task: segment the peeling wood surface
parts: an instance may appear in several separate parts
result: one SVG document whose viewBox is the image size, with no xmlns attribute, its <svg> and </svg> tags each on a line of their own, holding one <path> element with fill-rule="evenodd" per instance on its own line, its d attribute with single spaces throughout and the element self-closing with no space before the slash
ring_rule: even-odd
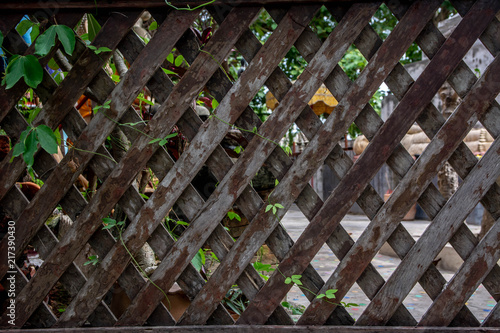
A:
<svg viewBox="0 0 500 333">
<path fill-rule="evenodd" d="M 499 2 L 491 0 L 454 0 L 450 2 L 464 18 L 447 40 L 430 20 L 441 0 L 421 0 L 413 2 L 387 1 L 386 5 L 400 22 L 383 41 L 369 23 L 380 1 L 215 1 L 204 8 L 220 25 L 205 46 L 190 27 L 200 11 L 175 11 L 159 0 L 138 3 L 77 1 L 66 2 L 54 21 L 74 27 L 86 8 L 101 9 L 96 18 L 104 25 L 93 44 L 119 50 L 131 66 L 117 85 L 101 66 L 110 54 L 96 55 L 79 39 L 72 57 L 57 56 L 56 61 L 69 74 L 59 86 L 46 71 L 42 83 L 35 91 L 45 105 L 34 123 L 62 127 L 75 146 L 99 155 L 73 150 L 60 162 L 41 149 L 35 157 L 34 170 L 46 183 L 30 203 L 16 184 L 26 168 L 22 158 L 0 160 L 0 210 L 16 221 L 16 257 L 32 244 L 45 261 L 31 280 L 17 279 L 17 326 L 53 327 L 44 331 L 75 330 L 87 323 L 110 330 L 139 331 L 129 325 L 164 325 L 150 330 L 189 332 L 206 331 L 247 330 L 317 331 L 334 329 L 340 332 L 402 332 L 411 331 L 456 332 L 499 331 L 500 307 L 497 303 L 482 324 L 465 304 L 481 283 L 496 302 L 500 301 L 499 221 L 480 242 L 462 221 L 479 201 L 497 221 L 500 217 L 499 152 L 497 140 L 480 161 L 461 140 L 478 120 L 496 138 L 500 133 L 500 106 L 495 100 L 500 90 L 498 75 L 500 40 Z M 39 10 L 44 4 L 26 1 L 16 4 L 4 2 L 0 30 L 5 37 L 3 47 L 15 53 L 32 54 L 34 50 L 13 30 L 22 14 Z M 0 126 L 15 142 L 28 124 L 15 105 L 28 88 L 21 82 L 8 91 L 0 87 Z M 356 282 L 371 301 L 356 323 L 346 309 L 316 299 L 315 295 L 334 287 L 340 300 Z M 283 283 L 286 276 L 302 273 L 303 293 L 311 303 L 296 325 L 280 302 L 291 286 Z M 310 222 L 296 244 L 265 206 L 278 202 L 285 207 L 276 213 L 280 219 L 294 202 Z M 448 203 L 431 182 L 438 169 L 447 159 L 464 182 Z M 353 120 L 371 142 L 365 152 L 354 164 L 338 143 Z M 417 201 L 433 222 L 417 242 L 400 222 L 408 207 Z M 323 82 L 340 103 L 324 124 L 306 103 Z M 449 283 L 431 262 L 448 241 L 465 263 Z M 400 144 L 401 138 L 415 120 L 432 141 L 416 162 Z M 463 101 L 449 120 L 444 118 L 430 100 L 446 79 Z M 325 202 L 308 183 L 313 174 L 325 162 L 342 181 Z M 367 102 L 383 81 L 400 102 L 388 120 L 384 122 Z M 299 158 L 291 158 L 269 140 L 278 142 L 294 122 L 310 142 Z M 356 243 L 339 223 L 355 201 L 372 221 Z M 414 81 L 398 60 L 414 41 L 431 60 L 425 71 Z M 495 59 L 479 78 L 462 60 L 468 48 L 479 39 Z M 150 281 L 167 291 L 176 281 L 191 302 L 177 323 L 163 302 L 164 296 Z M 402 261 L 387 282 L 370 262 L 386 240 Z M 384 162 L 392 169 L 399 185 L 386 203 L 368 182 Z M 419 323 L 402 302 L 417 281 L 434 302 Z M 135 253 L 147 242 L 161 262 L 149 282 L 131 261 L 128 251 Z M 357 80 L 351 81 L 338 64 L 348 46 L 354 45 L 369 62 Z M 248 105 L 262 86 L 266 86 L 281 103 L 264 123 Z M 250 263 L 255 253 L 265 243 L 279 262 L 279 270 L 266 282 Z M 341 262 L 326 283 L 310 263 L 324 242 Z M 278 65 L 293 44 L 308 64 L 307 70 L 293 84 Z M 165 137 L 176 125 L 189 144 L 177 160 L 165 149 L 148 143 L 153 138 Z M 130 105 L 145 86 L 160 106 L 154 118 L 147 125 Z M 307 24 L 323 3 L 338 23 L 323 42 Z M 190 264 L 199 248 L 210 248 L 222 262 L 208 280 Z M 101 220 L 113 210 L 120 209 L 131 221 L 122 235 L 127 251 L 112 233 L 101 229 Z M 100 111 L 87 126 L 73 105 L 83 93 L 99 104 L 112 100 L 106 116 Z M 259 12 L 262 5 L 278 25 L 264 45 L 248 28 Z M 131 29 L 144 8 L 148 8 L 160 27 L 147 45 Z M 119 158 L 102 143 L 117 126 L 116 122 L 137 123 L 134 128 L 118 126 L 132 146 Z M 219 223 L 234 206 L 251 222 L 237 241 Z M 45 298 L 57 281 L 63 284 L 73 299 L 58 319 Z M 181 80 L 173 80 L 163 72 L 165 58 L 174 47 L 190 65 Z M 221 301 L 235 283 L 250 302 L 240 317 L 235 319 Z M 242 132 L 241 143 L 245 150 L 234 160 L 221 144 L 231 124 L 258 132 Z M 232 50 L 237 50 L 249 64 L 239 79 L 232 83 L 220 65 Z M 263 198 L 253 187 L 251 180 L 263 165 L 280 181 L 268 198 Z M 58 204 L 74 225 L 60 240 L 44 222 Z M 192 103 L 202 90 L 220 102 L 214 117 L 202 122 Z M 113 293 L 113 284 L 119 285 L 132 302 L 119 319 L 109 308 L 105 295 Z M 142 197 L 134 179 L 146 166 L 158 178 L 158 185 L 149 200 Z M 102 184 L 91 197 L 84 197 L 74 183 L 84 169 L 91 170 Z M 201 194 L 192 180 L 204 166 L 219 183 L 211 195 Z M 191 224 L 177 239 L 162 222 L 173 208 Z M 97 268 L 82 267 L 80 253 L 86 247 L 101 258 Z M 173 5 L 194 7 L 203 3 L 195 1 L 172 1 Z M 0 242 L 0 258 L 6 258 L 7 240 Z M 0 261 L 0 275 L 5 279 L 7 259 Z M 54 50 L 40 62 L 45 65 L 59 51 Z M 3 313 L 2 326 L 9 319 Z"/>
</svg>

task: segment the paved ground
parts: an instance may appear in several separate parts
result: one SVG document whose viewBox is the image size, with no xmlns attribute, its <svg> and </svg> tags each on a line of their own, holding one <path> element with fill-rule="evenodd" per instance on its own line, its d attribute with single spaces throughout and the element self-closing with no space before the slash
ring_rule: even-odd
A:
<svg viewBox="0 0 500 333">
<path fill-rule="evenodd" d="M 481 285 L 476 292 L 469 300 L 466 304 L 480 321 L 485 318 L 496 303 L 489 294 Z M 421 318 L 427 309 L 431 304 L 431 300 L 419 285 L 417 284 L 403 303 L 417 320 Z M 325 244 L 318 253 L 311 264 L 326 281 L 340 262 Z M 283 224 L 290 235 L 295 241 L 300 235 L 309 222 L 303 215 L 298 208 L 294 206 L 288 212 L 282 221 Z M 359 287 L 355 283 L 343 301 L 360 304 L 359 306 L 348 308 L 348 312 L 356 319 L 360 316 L 366 306 L 370 301 Z M 386 280 L 399 265 L 400 259 L 379 253 L 372 262 L 375 267 Z M 351 237 L 355 240 L 359 237 L 369 221 L 366 216 L 354 215 L 347 215 L 341 223 L 347 231 L 351 233 Z M 402 223 L 414 237 L 418 237 L 425 229 L 430 221 L 411 221 Z M 306 306 L 310 303 L 298 288 L 295 285 L 287 297 L 287 301 Z M 440 270 L 447 281 L 449 281 L 455 272 L 451 271 Z M 472 232 L 478 232 L 477 226 L 471 226 Z"/>
</svg>

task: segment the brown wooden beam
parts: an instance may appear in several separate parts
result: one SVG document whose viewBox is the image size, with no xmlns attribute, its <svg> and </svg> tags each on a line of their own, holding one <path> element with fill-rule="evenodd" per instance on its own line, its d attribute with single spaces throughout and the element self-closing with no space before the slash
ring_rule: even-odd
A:
<svg viewBox="0 0 500 333">
<path fill-rule="evenodd" d="M 57 8 L 64 9 L 94 9 L 98 8 L 115 9 L 125 9 L 142 8 L 140 9 L 159 7 L 168 7 L 165 0 L 128 1 L 124 0 L 113 1 L 111 0 L 102 1 L 84 0 L 77 1 L 65 0 L 56 0 L 49 2 L 34 0 L 25 0 L 23 1 L 3 1 L 0 5 L 0 10 L 8 9 L 15 10 L 32 10 L 49 8 L 53 9 Z M 312 0 L 314 1 L 301 0 L 217 0 L 212 3 L 208 0 L 196 0 L 192 1 L 178 0 L 173 0 L 168 2 L 177 8 L 188 7 L 192 8 L 209 3 L 215 5 L 223 5 L 238 6 L 242 5 L 249 6 L 255 5 L 257 6 L 279 4 L 284 4 L 288 5 L 293 4 L 336 3 L 354 3 L 354 0 Z M 374 1 L 363 1 L 366 2 L 376 2 Z"/>
</svg>

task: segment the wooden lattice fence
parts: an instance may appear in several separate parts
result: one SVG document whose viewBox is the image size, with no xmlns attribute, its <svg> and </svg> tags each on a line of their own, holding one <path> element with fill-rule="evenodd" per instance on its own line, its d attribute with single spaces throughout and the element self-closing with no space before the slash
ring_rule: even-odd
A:
<svg viewBox="0 0 500 333">
<path fill-rule="evenodd" d="M 296 329 L 319 325 L 344 325 L 346 331 L 369 326 L 401 326 L 395 330 L 419 330 L 413 326 L 467 327 L 496 330 L 500 325 L 500 306 L 498 302 L 481 323 L 465 303 L 481 283 L 497 303 L 500 298 L 500 223 L 496 222 L 480 242 L 463 221 L 479 201 L 496 221 L 500 216 L 500 188 L 495 181 L 500 174 L 500 141 L 496 140 L 480 160 L 461 141 L 478 120 L 495 139 L 500 132 L 500 107 L 495 100 L 500 90 L 500 26 L 498 15 L 500 0 L 451 0 L 453 6 L 463 18 L 449 38 L 445 38 L 431 21 L 441 0 L 389 1 L 385 3 L 399 22 L 384 40 L 372 28 L 372 17 L 382 2 L 330 1 L 217 1 L 196 10 L 174 10 L 162 1 L 128 2 L 77 1 L 46 3 L 32 1 L 0 3 L 3 48 L 13 54 L 33 54 L 35 45 L 28 46 L 14 28 L 24 15 L 49 15 L 46 23 L 76 27 L 85 12 L 92 13 L 103 26 L 91 45 L 119 50 L 130 66 L 117 84 L 104 66 L 113 52 L 96 52 L 78 38 L 71 57 L 58 45 L 39 61 L 45 66 L 52 58 L 67 74 L 59 85 L 45 67 L 43 81 L 35 90 L 43 107 L 32 124 L 60 127 L 74 144 L 61 161 L 39 148 L 32 169 L 44 184 L 32 198 L 27 198 L 18 182 L 26 175 L 26 163 L 21 155 L 11 160 L 12 150 L 0 162 L 0 205 L 6 229 L 0 244 L 0 275 L 6 294 L 15 280 L 15 298 L 3 304 L 2 327 L 74 328 L 79 327 L 205 325 L 196 329 L 219 331 L 235 329 L 224 325 L 284 325 L 296 324 L 281 303 L 292 286 L 286 279 L 297 274 L 311 303 L 297 321 Z M 14 145 L 29 124 L 16 107 L 28 88 L 22 81 L 10 89 L 0 88 L 0 126 Z M 314 296 L 334 288 L 340 301 L 356 282 L 371 301 L 356 322 L 344 307 Z M 339 143 L 354 121 L 371 143 L 355 163 L 345 155 Z M 326 163 L 342 181 L 324 202 L 308 183 L 315 171 Z M 416 201 L 433 221 L 417 242 L 399 222 Z M 465 263 L 449 282 L 431 262 L 449 241 Z M 431 181 L 447 160 L 462 179 L 461 187 L 446 201 Z M 463 100 L 448 120 L 429 102 L 446 80 Z M 416 161 L 399 142 L 415 121 L 433 141 Z M 323 123 L 307 103 L 323 82 L 340 103 Z M 400 101 L 387 121 L 383 122 L 368 102 L 383 82 Z M 372 221 L 356 243 L 340 223 L 355 201 Z M 461 60 L 478 38 L 495 58 L 480 77 Z M 401 180 L 387 202 L 368 184 L 385 162 Z M 370 262 L 386 241 L 403 261 L 386 281 Z M 434 302 L 418 322 L 402 303 L 417 281 Z M 414 41 L 431 61 L 415 82 L 399 61 Z M 310 141 L 302 154 L 293 160 L 277 144 L 294 123 Z M 295 243 L 279 221 L 294 202 L 310 222 Z M 261 87 L 266 86 L 281 103 L 263 123 L 249 105 Z M 341 262 L 326 282 L 310 263 L 325 242 Z M 352 82 L 338 64 L 351 44 L 369 61 L 357 79 Z M 293 45 L 309 65 L 293 84 L 278 66 Z M 252 258 L 265 243 L 280 264 L 266 282 L 251 264 Z M 162 290 L 168 290 L 177 282 L 191 302 L 179 321 L 174 319 Z M 307 25 L 323 4 L 338 24 L 324 41 Z M 263 45 L 249 28 L 263 7 L 278 25 Z M 147 280 L 131 259 L 147 242 L 160 262 Z M 235 206 L 250 223 L 236 242 L 220 222 Z M 280 182 L 267 198 L 256 192 L 251 181 L 264 164 Z M 220 265 L 208 278 L 190 263 L 201 248 L 210 249 L 220 260 Z M 145 86 L 160 107 L 148 123 L 132 105 Z M 221 302 L 234 284 L 238 286 L 249 302 L 236 319 Z M 131 29 L 146 8 L 159 26 L 148 44 Z M 167 137 L 176 126 L 188 144 L 178 157 L 151 140 Z M 231 158 L 221 144 L 232 124 L 249 131 L 240 131 L 244 151 Z M 205 44 L 190 28 L 202 11 L 219 24 Z M 219 102 L 214 115 L 202 122 L 193 103 L 204 90 Z M 174 47 L 189 65 L 179 80 L 161 69 Z M 191 183 L 204 166 L 219 181 L 212 194 L 205 196 Z M 228 54 L 236 49 L 248 64 L 236 81 L 222 65 Z M 170 233 L 164 221 L 174 207 L 191 224 L 178 236 Z M 67 291 L 69 299 L 62 314 L 49 305 L 47 295 L 58 285 Z M 129 218 L 121 235 L 103 228 L 103 219 L 120 211 Z M 101 107 L 87 124 L 75 107 L 82 94 Z M 135 179 L 147 167 L 159 182 L 148 199 Z M 70 225 L 63 236 L 58 237 L 47 221 L 59 206 Z M 83 171 L 92 173 L 97 181 L 96 192 L 84 196 L 76 184 Z M 110 308 L 109 296 L 121 288 L 132 302 L 119 314 Z M 116 154 L 106 142 L 113 130 L 131 142 L 123 154 Z M 32 248 L 44 262 L 36 271 L 26 275 L 21 263 Z M 97 266 L 82 264 L 81 251 L 99 256 Z M 7 306 L 15 304 L 14 316 Z"/>
</svg>

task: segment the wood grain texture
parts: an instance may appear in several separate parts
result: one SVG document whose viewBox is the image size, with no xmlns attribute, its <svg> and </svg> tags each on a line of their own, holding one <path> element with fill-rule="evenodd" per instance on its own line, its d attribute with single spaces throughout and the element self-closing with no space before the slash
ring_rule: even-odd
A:
<svg viewBox="0 0 500 333">
<path fill-rule="evenodd" d="M 373 93 L 398 60 L 398 52 L 403 53 L 406 45 L 400 41 L 406 39 L 406 44 L 410 43 L 411 36 L 401 26 L 398 32 L 398 25 L 393 32 L 393 40 L 389 37 L 379 50 L 355 84 L 357 88 L 351 90 L 350 94 L 342 99 L 337 107 L 339 113 L 337 117 L 328 119 L 322 128 L 313 139 L 278 186 L 271 200 L 282 203 L 286 207 L 291 204 L 290 199 L 283 194 L 288 193 L 295 197 L 301 192 L 301 184 L 305 183 L 310 175 L 304 172 L 321 161 L 320 155 L 325 156 L 333 147 L 339 138 L 339 133 L 343 133 L 368 100 L 368 96 Z M 302 273 L 304 264 L 311 254 L 311 259 L 322 244 L 328 238 L 347 211 L 349 204 L 343 197 L 350 193 L 362 190 L 362 186 L 352 184 L 365 184 L 364 180 L 358 179 L 347 183 L 348 189 L 338 194 L 332 195 L 308 226 L 297 242 L 279 266 L 280 271 L 286 276 Z M 284 284 L 284 275 L 275 273 L 269 280 L 239 320 L 239 323 L 244 324 L 250 322 L 262 322 L 275 304 L 268 301 L 272 298 L 278 299 L 287 292 L 291 285 Z M 423 6 L 419 3 L 411 8 L 407 14 L 407 24 L 412 26 L 423 17 L 429 17 L 432 11 L 432 6 Z M 328 230 L 324 224 L 333 217 L 337 223 L 331 223 Z M 300 261 L 294 260 L 297 252 L 301 252 Z M 262 221 L 268 219 L 264 211 L 261 211 Z M 416 36 L 421 29 L 416 28 L 411 30 Z M 389 54 L 386 50 L 390 48 L 393 53 Z M 314 239 L 314 242 L 308 241 L 307 238 Z M 358 197 L 352 197 L 353 203 Z M 398 38 L 397 45 L 393 45 Z M 424 23 L 420 22 L 422 28 Z"/>
</svg>

